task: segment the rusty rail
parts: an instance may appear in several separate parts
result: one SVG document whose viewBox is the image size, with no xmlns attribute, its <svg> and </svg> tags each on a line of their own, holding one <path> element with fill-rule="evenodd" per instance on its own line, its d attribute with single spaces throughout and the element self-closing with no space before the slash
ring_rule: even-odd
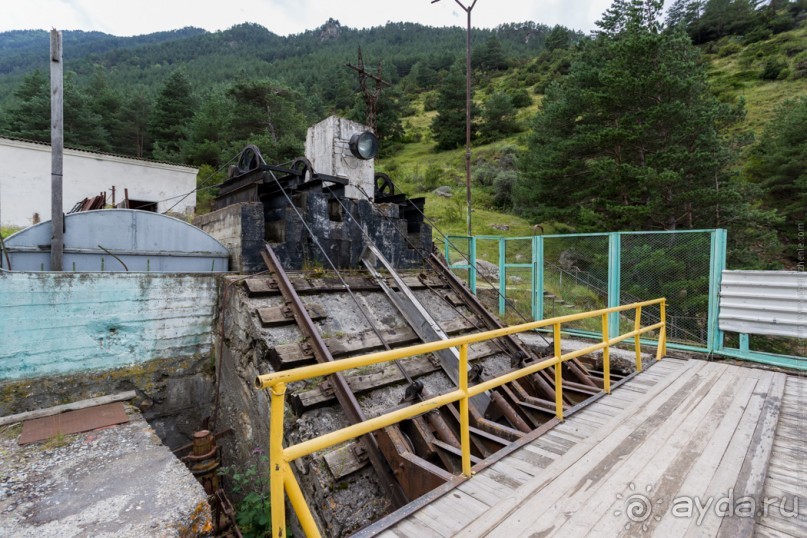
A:
<svg viewBox="0 0 807 538">
<path fill-rule="evenodd" d="M 266 264 L 276 281 L 283 297 L 291 308 L 294 317 L 298 325 L 310 342 L 314 355 L 319 363 L 333 362 L 334 359 L 321 337 L 317 328 L 308 313 L 303 302 L 295 290 L 270 245 L 266 244 L 262 255 Z M 374 437 L 368 435 L 361 438 L 369 459 L 379 478 L 381 484 L 394 506 L 399 507 L 409 502 L 388 465 Z M 356 424 L 365 421 L 365 417 L 355 396 L 341 372 L 332 373 L 330 377 L 335 396 L 352 424 Z"/>
</svg>

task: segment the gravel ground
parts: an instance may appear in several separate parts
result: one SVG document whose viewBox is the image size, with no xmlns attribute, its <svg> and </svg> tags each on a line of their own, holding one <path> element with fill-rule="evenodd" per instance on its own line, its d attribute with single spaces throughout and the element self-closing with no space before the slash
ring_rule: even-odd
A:
<svg viewBox="0 0 807 538">
<path fill-rule="evenodd" d="M 85 433 L 56 437 L 42 443 L 19 447 L 17 440 L 22 428 L 20 424 L 0 428 L 0 537 L 84 537 L 203 536 L 210 530 L 212 519 L 204 490 L 184 465 L 159 440 L 152 429 L 134 408 L 129 408 L 130 423 Z"/>
</svg>

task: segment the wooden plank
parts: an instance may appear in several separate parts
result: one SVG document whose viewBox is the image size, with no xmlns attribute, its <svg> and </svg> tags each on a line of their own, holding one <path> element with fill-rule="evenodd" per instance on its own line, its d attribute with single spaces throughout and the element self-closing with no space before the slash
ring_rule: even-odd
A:
<svg viewBox="0 0 807 538">
<path fill-rule="evenodd" d="M 461 527 L 465 521 L 473 520 L 488 509 L 490 506 L 482 502 L 468 494 L 455 489 L 442 496 L 423 510 L 424 516 L 441 517 L 445 518 L 448 514 L 452 532 Z"/>
<path fill-rule="evenodd" d="M 719 497 L 728 495 L 728 490 L 736 481 L 763 410 L 764 405 L 773 377 L 772 372 L 768 379 L 761 379 L 757 386 L 753 395 L 749 401 L 744 418 L 736 430 L 729 444 L 717 469 L 714 473 L 707 489 L 708 494 Z M 691 521 L 687 532 L 688 536 L 698 536 L 702 535 L 715 536 L 722 521 L 712 510 L 708 510 L 700 522 Z"/>
<path fill-rule="evenodd" d="M 762 519 L 762 524 L 770 528 L 773 528 L 787 535 L 803 538 L 807 533 L 807 522 L 800 518 L 790 517 L 782 517 L 777 514 L 777 510 L 769 511 L 768 515 Z M 790 505 L 788 509 L 793 508 Z"/>
<path fill-rule="evenodd" d="M 429 528 L 421 524 L 417 521 L 413 519 L 407 519 L 399 522 L 393 527 L 390 530 L 394 532 L 396 537 L 397 536 L 404 538 L 410 538 L 413 536 L 429 536 Z M 385 532 L 379 536 L 387 536 Z"/>
<path fill-rule="evenodd" d="M 511 454 L 508 458 L 517 459 L 525 462 L 534 468 L 544 468 L 551 464 L 554 459 L 543 455 L 527 448 L 529 447 L 522 447 Z"/>
<path fill-rule="evenodd" d="M 426 527 L 425 532 L 414 536 L 438 536 L 448 538 L 453 535 L 452 525 L 445 518 L 433 516 L 424 512 L 424 511 L 428 506 L 416 512 L 412 517 L 416 521 Z"/>
<path fill-rule="evenodd" d="M 716 494 L 716 490 L 708 489 L 716 486 L 712 480 L 720 465 L 729 455 L 728 448 L 734 444 L 739 444 L 744 441 L 737 433 L 738 429 L 752 427 L 757 422 L 764 398 L 773 376 L 768 374 L 767 379 L 758 380 L 746 378 L 738 388 L 737 399 L 732 413 L 727 415 L 712 435 L 708 447 L 697 460 L 683 482 L 666 500 L 670 501 L 673 495 L 697 496 L 705 503 L 709 494 Z M 693 518 L 675 517 L 666 504 L 660 509 L 663 516 L 654 531 L 661 536 L 682 536 L 691 525 Z"/>
<path fill-rule="evenodd" d="M 352 442 L 327 453 L 322 457 L 335 480 L 338 480 L 362 468 L 367 465 L 369 461 L 366 455 L 358 456 L 364 452 L 360 448 L 360 442 Z"/>
<path fill-rule="evenodd" d="M 291 309 L 285 306 L 276 306 L 272 307 L 259 308 L 257 312 L 263 327 L 272 327 L 296 323 Z M 313 321 L 318 321 L 327 318 L 327 313 L 322 305 L 314 303 L 306 304 L 306 310 Z"/>
<path fill-rule="evenodd" d="M 677 517 L 671 512 L 673 498 L 681 496 L 707 498 L 709 485 L 737 428 L 743 421 L 756 422 L 756 412 L 749 409 L 758 380 L 749 378 L 734 379 L 729 386 L 728 405 L 721 406 L 718 401 L 694 431 L 678 430 L 674 435 L 674 442 L 671 447 L 660 450 L 643 472 L 632 479 L 635 484 L 652 484 L 652 492 L 648 495 L 655 500 L 653 512 L 658 517 L 642 525 L 642 529 L 660 536 L 683 536 L 693 519 L 697 520 L 697 513 L 693 518 Z"/>
<path fill-rule="evenodd" d="M 481 474 L 473 476 L 468 480 L 459 485 L 456 490 L 461 491 L 484 503 L 488 506 L 491 506 L 498 502 L 502 494 L 503 486 Z"/>
<path fill-rule="evenodd" d="M 755 431 L 744 462 L 734 487 L 736 491 L 759 498 L 762 493 L 769 460 L 779 412 L 779 406 L 782 399 L 787 378 L 785 374 L 776 373 L 774 377 L 771 387 L 764 404 L 761 419 Z M 722 520 L 718 533 L 718 537 L 732 537 L 750 535 L 753 530 L 754 522 L 752 518 L 727 517 Z"/>
<path fill-rule="evenodd" d="M 781 530 L 774 527 L 775 523 L 767 521 L 756 523 L 754 531 L 754 537 L 765 538 L 800 538 L 801 535 L 794 535 Z M 768 526 L 770 522 L 773 523 L 774 526 Z"/>
<path fill-rule="evenodd" d="M 296 275 L 289 275 L 289 279 L 296 292 L 301 295 L 315 293 L 344 293 L 345 289 L 340 279 L 335 277 L 312 278 Z M 271 277 L 257 277 L 244 280 L 249 296 L 271 295 L 280 293 L 276 283 Z M 354 275 L 343 275 L 343 279 L 352 291 L 380 291 L 379 285 L 374 281 L 366 276 Z M 403 280 L 411 289 L 422 289 L 428 286 L 437 289 L 443 289 L 448 286 L 437 278 L 430 275 L 425 279 L 425 284 L 418 276 L 404 275 Z M 388 279 L 391 286 L 396 289 L 394 281 Z"/>
<path fill-rule="evenodd" d="M 504 474 L 518 482 L 523 484 L 536 476 L 534 472 L 525 471 L 518 467 L 516 467 L 517 463 L 510 463 L 509 459 L 505 459 L 497 462 L 493 465 L 493 468 L 503 474 Z"/>
<path fill-rule="evenodd" d="M 368 330 L 341 337 L 332 337 L 323 339 L 331 354 L 335 357 L 345 356 L 359 352 L 366 352 L 383 347 L 382 341 L 372 330 Z M 306 349 L 303 343 L 280 344 L 269 350 L 269 360 L 277 370 L 301 366 L 315 361 L 313 351 Z M 380 331 L 381 335 L 389 345 L 394 346 L 414 343 L 419 341 L 418 337 L 410 327 L 401 327 L 392 329 L 385 329 Z M 454 319 L 445 322 L 443 330 L 450 335 L 475 328 L 472 323 L 463 319 Z"/>
<path fill-rule="evenodd" d="M 2 417 L 0 417 L 0 426 L 22 422 L 27 420 L 45 417 L 76 410 L 103 405 L 120 401 L 124 401 L 133 399 L 137 396 L 135 391 L 127 391 L 125 392 L 93 398 L 56 406 L 44 409 L 40 409 Z"/>
<path fill-rule="evenodd" d="M 643 494 L 663 500 L 670 499 L 691 466 L 695 457 L 702 452 L 716 426 L 730 408 L 735 398 L 736 377 L 724 373 L 713 383 L 703 383 L 688 402 L 683 402 L 674 413 L 659 412 L 658 419 L 647 427 L 638 428 L 610 452 L 598 457 L 589 456 L 579 470 L 559 476 L 552 486 L 541 492 L 540 498 L 547 501 L 556 499 L 564 510 L 537 512 L 532 506 L 532 521 L 526 520 L 529 528 L 563 530 L 564 534 L 582 536 L 595 531 L 604 536 L 615 536 L 630 520 L 614 517 L 612 508 L 619 493 L 628 498 L 634 490 L 623 491 L 627 481 L 635 484 L 635 488 Z M 648 519 L 642 523 L 642 529 L 652 527 L 657 521 Z M 654 483 L 652 492 L 646 492 L 645 487 Z M 526 504 L 522 510 L 526 514 L 531 504 Z M 736 420 L 742 413 L 742 407 L 738 407 Z M 499 530 L 507 533 L 507 527 L 502 525 Z M 692 410 L 682 415 L 681 410 L 688 408 Z M 697 405 L 686 405 L 696 401 Z"/>
<path fill-rule="evenodd" d="M 249 296 L 256 296 L 270 294 L 279 294 L 279 288 L 275 280 L 269 277 L 261 277 L 259 278 L 251 278 L 244 280 L 245 285 Z"/>
<path fill-rule="evenodd" d="M 345 376 L 347 382 L 353 392 L 358 394 L 405 381 L 405 377 L 394 363 L 388 363 L 379 370 L 371 373 L 354 374 Z M 290 400 L 295 410 L 298 414 L 314 408 L 332 404 L 336 400 L 333 391 L 326 386 L 320 386 L 310 390 L 290 394 Z M 440 366 L 435 365 L 428 356 L 408 359 L 403 363 L 408 374 L 414 378 L 440 370 Z M 469 352 L 469 361 L 474 361 L 499 353 L 499 349 L 489 343 L 474 346 Z"/>
<path fill-rule="evenodd" d="M 457 536 L 475 536 L 489 532 L 500 522 L 508 519 L 511 515 L 525 500 L 533 497 L 551 483 L 555 477 L 580 461 L 584 456 L 588 457 L 591 451 L 603 448 L 602 440 L 616 433 L 626 437 L 659 409 L 669 407 L 671 400 L 682 400 L 696 388 L 701 377 L 699 373 L 707 363 L 693 361 L 685 364 L 679 375 L 672 375 L 649 392 L 647 401 L 637 402 L 625 410 L 625 414 L 614 418 L 599 431 L 584 442 L 580 443 L 569 451 L 565 457 L 557 460 L 534 478 L 503 499 L 485 514 L 458 532 Z M 599 401 L 592 405 L 599 405 Z"/>
</svg>

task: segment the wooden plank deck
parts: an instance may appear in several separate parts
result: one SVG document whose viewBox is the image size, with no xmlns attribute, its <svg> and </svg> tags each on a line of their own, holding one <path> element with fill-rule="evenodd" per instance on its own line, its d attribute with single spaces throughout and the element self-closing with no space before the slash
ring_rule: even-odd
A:
<svg viewBox="0 0 807 538">
<path fill-rule="evenodd" d="M 379 533 L 383 536 L 507 536 L 670 536 L 807 536 L 807 461 L 806 380 L 785 374 L 712 362 L 664 359 L 531 442 Z M 775 497 L 787 499 L 783 510 L 769 501 Z M 791 515 L 797 496 L 801 502 L 800 515 Z"/>
</svg>

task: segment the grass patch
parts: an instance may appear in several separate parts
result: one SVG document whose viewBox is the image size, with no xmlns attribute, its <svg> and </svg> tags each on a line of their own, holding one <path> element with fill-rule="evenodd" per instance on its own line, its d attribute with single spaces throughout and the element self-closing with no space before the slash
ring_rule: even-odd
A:
<svg viewBox="0 0 807 538">
<path fill-rule="evenodd" d="M 0 227 L 0 237 L 4 238 L 8 237 L 13 234 L 23 229 L 21 227 L 9 226 L 2 226 L 4 227 Z"/>
</svg>

